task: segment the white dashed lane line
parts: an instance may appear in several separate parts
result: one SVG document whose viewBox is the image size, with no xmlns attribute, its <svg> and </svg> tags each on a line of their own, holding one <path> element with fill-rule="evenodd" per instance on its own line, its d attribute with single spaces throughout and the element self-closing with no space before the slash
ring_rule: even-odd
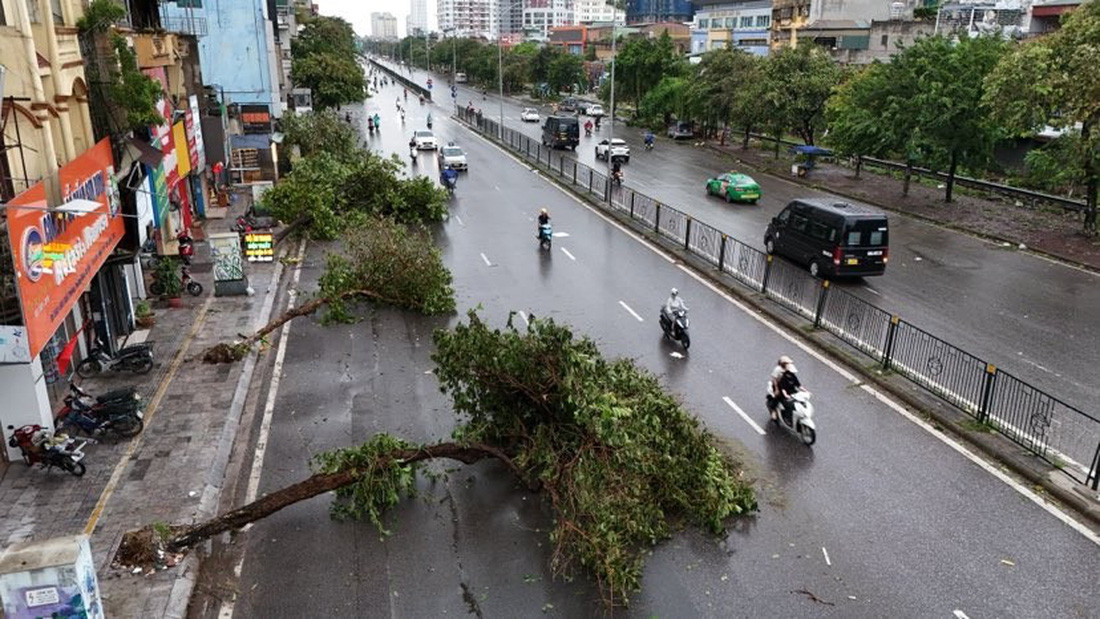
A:
<svg viewBox="0 0 1100 619">
<path fill-rule="evenodd" d="M 766 434 L 765 430 L 759 425 L 736 404 L 731 398 L 724 396 L 723 401 L 729 406 L 751 426 L 758 434 L 762 436 Z"/>
<path fill-rule="evenodd" d="M 624 302 L 620 300 L 619 303 L 624 309 L 640 322 L 645 320 L 638 314 L 629 306 Z"/>
</svg>

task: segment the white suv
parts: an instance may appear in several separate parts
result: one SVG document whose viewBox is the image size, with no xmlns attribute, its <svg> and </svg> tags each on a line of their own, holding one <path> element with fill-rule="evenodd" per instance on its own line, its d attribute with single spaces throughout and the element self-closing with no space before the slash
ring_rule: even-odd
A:
<svg viewBox="0 0 1100 619">
<path fill-rule="evenodd" d="M 432 131 L 424 130 L 418 130 L 414 132 L 415 149 L 420 150 L 435 150 L 437 147 L 436 139 Z"/>
<path fill-rule="evenodd" d="M 612 161 L 619 160 L 625 163 L 629 161 L 630 155 L 629 147 L 625 141 L 618 138 L 614 138 L 609 142 L 608 138 L 601 140 L 595 147 L 595 155 L 596 159 L 608 160 L 610 150 L 610 157 Z"/>
</svg>

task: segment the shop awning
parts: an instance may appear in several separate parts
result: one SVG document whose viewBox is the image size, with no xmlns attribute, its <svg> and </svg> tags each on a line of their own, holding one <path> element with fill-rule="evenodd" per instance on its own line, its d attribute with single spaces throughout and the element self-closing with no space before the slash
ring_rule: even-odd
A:
<svg viewBox="0 0 1100 619">
<path fill-rule="evenodd" d="M 132 137 L 127 140 L 127 146 L 133 151 L 139 161 L 151 168 L 155 168 L 160 165 L 164 156 L 161 151 L 138 139 Z"/>
<path fill-rule="evenodd" d="M 271 134 L 267 133 L 261 134 L 243 134 L 230 136 L 231 148 L 236 149 L 250 148 L 255 149 L 269 149 L 271 144 Z"/>
</svg>

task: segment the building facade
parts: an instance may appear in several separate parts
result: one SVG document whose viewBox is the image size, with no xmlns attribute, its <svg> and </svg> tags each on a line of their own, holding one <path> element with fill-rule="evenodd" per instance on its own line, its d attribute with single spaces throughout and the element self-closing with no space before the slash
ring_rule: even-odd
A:
<svg viewBox="0 0 1100 619">
<path fill-rule="evenodd" d="M 549 32 L 553 28 L 574 24 L 574 13 L 573 0 L 524 0 L 522 14 L 522 29 L 530 40 L 549 41 Z"/>
<path fill-rule="evenodd" d="M 608 0 L 574 0 L 574 25 L 614 22 L 621 25 L 625 23 L 626 16 L 625 11 L 616 9 Z"/>
<path fill-rule="evenodd" d="M 493 38 L 495 32 L 493 14 L 495 3 L 490 0 L 439 0 L 437 5 L 439 29 L 449 36 L 479 38 Z"/>
<path fill-rule="evenodd" d="M 918 38 L 933 35 L 936 24 L 931 20 L 898 19 L 894 20 L 876 20 L 869 23 L 855 20 L 844 21 L 828 20 L 815 22 L 798 31 L 797 35 L 799 44 L 808 43 L 815 44 L 828 51 L 834 60 L 842 64 L 868 64 L 877 60 L 887 62 L 904 47 L 912 45 Z"/>
<path fill-rule="evenodd" d="M 386 12 L 380 13 L 374 11 L 371 15 L 371 36 L 377 39 L 388 40 L 395 40 L 398 38 L 397 27 L 397 18 L 390 13 Z"/>
<path fill-rule="evenodd" d="M 406 34 L 409 36 L 414 36 L 426 34 L 428 30 L 427 0 L 410 0 L 410 11 L 406 21 Z"/>
<path fill-rule="evenodd" d="M 692 41 L 691 54 L 698 54 L 717 49 L 735 48 L 757 55 L 767 55 L 769 50 L 772 10 L 771 0 L 750 0 L 739 2 L 731 2 L 727 0 L 720 0 L 712 4 L 698 3 L 692 29 Z"/>
<path fill-rule="evenodd" d="M 627 0 L 625 15 L 627 25 L 666 22 L 674 22 L 684 23 L 692 21 L 694 9 L 691 0 Z"/>
</svg>

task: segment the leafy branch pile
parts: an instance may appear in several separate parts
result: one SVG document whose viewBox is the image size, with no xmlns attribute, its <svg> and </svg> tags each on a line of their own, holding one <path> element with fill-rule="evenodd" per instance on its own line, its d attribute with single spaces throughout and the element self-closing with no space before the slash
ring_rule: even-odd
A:
<svg viewBox="0 0 1100 619">
<path fill-rule="evenodd" d="M 490 457 L 504 463 L 527 487 L 543 490 L 553 513 L 551 566 L 555 574 L 569 576 L 581 570 L 594 577 L 606 605 L 623 605 L 640 585 L 646 551 L 684 525 L 695 525 L 720 536 L 732 517 L 756 511 L 755 494 L 734 463 L 717 449 L 714 438 L 661 387 L 656 378 L 628 360 L 605 360 L 591 339 L 575 337 L 569 329 L 550 320 L 532 320 L 526 331 L 489 328 L 471 311 L 468 323 L 436 334 L 433 358 L 442 390 L 451 396 L 459 423 L 451 442 L 419 445 L 382 433 L 362 445 L 321 453 L 313 459 L 314 476 L 212 520 L 194 526 L 172 540 L 168 549 L 178 551 L 219 533 L 244 526 L 296 502 L 334 490 L 333 517 L 370 520 L 384 532 L 384 513 L 413 492 L 420 463 L 440 457 L 470 464 Z"/>
</svg>

